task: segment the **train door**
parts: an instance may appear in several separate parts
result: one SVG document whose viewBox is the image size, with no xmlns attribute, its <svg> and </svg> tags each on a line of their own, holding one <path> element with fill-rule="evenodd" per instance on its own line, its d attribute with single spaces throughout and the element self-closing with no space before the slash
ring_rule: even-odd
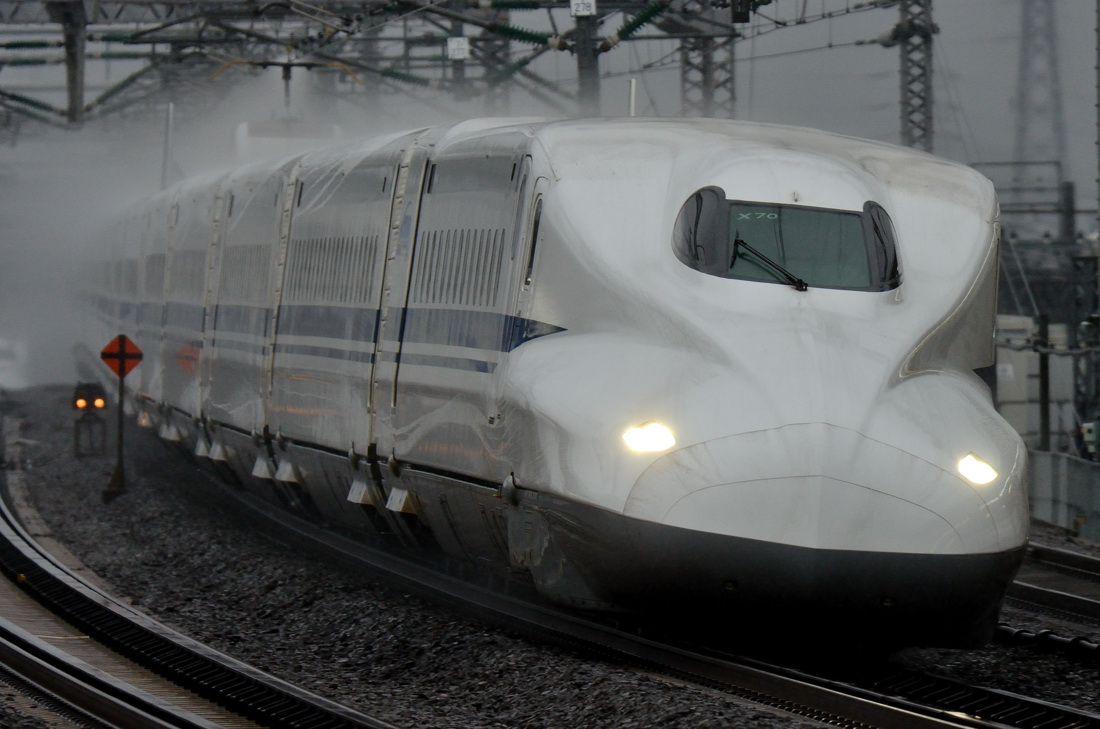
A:
<svg viewBox="0 0 1100 729">
<path fill-rule="evenodd" d="M 162 397 L 166 404 L 195 416 L 200 412 L 199 389 L 199 369 L 204 340 L 205 325 L 204 314 L 208 300 L 207 273 L 217 237 L 223 197 L 220 184 L 201 184 L 183 189 L 169 212 L 169 233 L 165 263 L 164 305 L 162 334 L 159 361 L 161 367 Z"/>
<path fill-rule="evenodd" d="M 370 389 L 381 300 L 386 240 L 399 160 L 392 154 L 374 154 L 358 162 L 325 158 L 305 161 L 297 185 L 273 349 L 272 389 L 266 418 L 273 431 L 295 440 L 366 453 L 370 438 Z"/>
<path fill-rule="evenodd" d="M 163 193 L 146 214 L 144 253 L 142 259 L 142 293 L 139 311 L 138 333 L 138 346 L 147 353 L 144 366 L 140 368 L 137 390 L 140 395 L 153 401 L 160 401 L 162 397 L 162 372 L 158 355 L 161 350 L 165 299 L 165 278 L 170 214 L 175 208 L 173 199 Z"/>
<path fill-rule="evenodd" d="M 511 286 L 506 306 L 510 328 L 509 337 L 504 354 L 493 380 L 490 409 L 496 420 L 506 427 L 506 423 L 501 422 L 504 409 L 503 392 L 513 350 L 525 342 L 543 335 L 561 331 L 556 327 L 533 320 L 530 316 L 530 308 L 536 259 L 540 237 L 545 195 L 549 189 L 549 179 L 539 175 L 527 186 L 518 218 L 518 227 L 514 255 L 516 263 L 510 280 Z"/>
<path fill-rule="evenodd" d="M 395 444 L 396 380 L 402 348 L 402 334 L 405 324 L 405 312 L 412 258 L 416 241 L 416 230 L 431 141 L 428 133 L 408 140 L 397 168 L 393 200 L 388 225 L 377 325 L 374 363 L 371 385 L 371 441 L 380 455 L 393 454 Z"/>
<path fill-rule="evenodd" d="M 395 383 L 395 454 L 398 459 L 466 474 L 485 474 L 492 457 L 485 447 L 485 431 L 490 425 L 486 394 L 504 351 L 509 328 L 506 312 L 513 261 L 512 249 L 527 137 L 517 133 L 450 145 L 432 157 L 422 195 Z"/>
<path fill-rule="evenodd" d="M 264 421 L 264 403 L 269 385 L 269 341 L 271 330 L 274 283 L 281 273 L 278 255 L 285 230 L 283 210 L 288 177 L 292 176 L 293 164 L 277 170 L 248 171 L 230 179 L 226 186 L 222 232 L 217 238 L 210 275 L 211 290 L 207 308 L 201 388 L 202 413 L 211 419 L 247 432 L 263 429 Z"/>
</svg>

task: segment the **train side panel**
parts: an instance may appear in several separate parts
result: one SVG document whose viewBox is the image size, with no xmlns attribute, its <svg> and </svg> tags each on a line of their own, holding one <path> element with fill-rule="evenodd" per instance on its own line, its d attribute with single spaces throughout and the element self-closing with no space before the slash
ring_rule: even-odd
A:
<svg viewBox="0 0 1100 729">
<path fill-rule="evenodd" d="M 270 343 L 274 323 L 272 314 L 280 280 L 284 234 L 283 206 L 288 204 L 288 185 L 292 184 L 294 161 L 275 169 L 250 169 L 234 175 L 227 181 L 223 192 L 225 213 L 222 234 L 217 237 L 213 253 L 212 277 L 207 283 L 211 296 L 205 308 L 205 329 L 209 334 L 202 352 L 201 410 L 204 416 L 247 433 L 264 431 L 264 404 L 269 389 Z"/>
<path fill-rule="evenodd" d="M 532 181 L 524 176 L 524 153 L 528 141 L 525 135 L 512 133 L 445 147 L 432 155 L 421 201 L 401 334 L 402 342 L 396 378 L 394 451 L 398 459 L 476 477 L 485 477 L 497 471 L 489 431 L 499 418 L 492 410 L 492 386 L 497 368 L 501 366 L 511 342 L 511 312 L 522 206 Z"/>
<path fill-rule="evenodd" d="M 352 160 L 331 156 L 304 160 L 300 171 L 279 306 L 270 398 L 266 417 L 271 431 L 297 441 L 365 452 L 370 441 L 370 386 L 381 297 L 387 232 L 399 158 L 393 150 L 380 153 L 355 155 Z"/>
<path fill-rule="evenodd" d="M 189 416 L 201 413 L 199 391 L 199 365 L 203 347 L 209 258 L 216 237 L 222 202 L 219 179 L 194 182 L 179 189 L 175 204 L 169 214 L 169 238 L 165 271 L 165 294 L 163 334 L 158 362 L 162 370 L 163 404 Z"/>
<path fill-rule="evenodd" d="M 136 382 L 133 386 L 136 393 L 144 399 L 157 403 L 163 399 L 163 370 L 158 361 L 161 346 L 165 297 L 165 278 L 168 241 L 168 219 L 172 204 L 172 195 L 162 192 L 143 213 L 143 253 L 141 263 L 141 293 L 136 331 L 136 343 L 149 359 L 134 372 Z"/>
</svg>

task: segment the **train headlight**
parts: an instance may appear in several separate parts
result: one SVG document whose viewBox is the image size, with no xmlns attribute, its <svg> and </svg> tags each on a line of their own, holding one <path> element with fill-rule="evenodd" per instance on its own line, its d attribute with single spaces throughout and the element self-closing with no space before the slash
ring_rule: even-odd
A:
<svg viewBox="0 0 1100 729">
<path fill-rule="evenodd" d="M 649 421 L 640 425 L 630 428 L 621 437 L 632 450 L 644 452 L 656 452 L 666 450 L 675 445 L 676 441 L 671 431 L 666 427 L 654 421 Z"/>
<path fill-rule="evenodd" d="M 984 485 L 989 483 L 996 479 L 998 475 L 997 471 L 988 463 L 977 456 L 973 453 L 969 453 L 957 463 L 957 471 L 967 480 L 976 485 Z"/>
</svg>

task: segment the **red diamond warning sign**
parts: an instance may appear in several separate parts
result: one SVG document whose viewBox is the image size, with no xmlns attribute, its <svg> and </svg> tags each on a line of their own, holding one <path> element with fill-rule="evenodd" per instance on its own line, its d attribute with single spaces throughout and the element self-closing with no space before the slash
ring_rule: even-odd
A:
<svg viewBox="0 0 1100 729">
<path fill-rule="evenodd" d="M 118 335 L 100 353 L 101 358 L 120 378 L 124 377 L 136 367 L 143 357 L 141 350 L 126 335 Z"/>
</svg>

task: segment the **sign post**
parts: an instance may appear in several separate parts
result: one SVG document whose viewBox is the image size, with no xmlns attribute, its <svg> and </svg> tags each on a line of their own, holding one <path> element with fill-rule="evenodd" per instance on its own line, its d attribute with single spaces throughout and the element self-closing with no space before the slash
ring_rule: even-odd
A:
<svg viewBox="0 0 1100 729">
<path fill-rule="evenodd" d="M 103 502 L 108 503 L 121 494 L 125 488 L 123 461 L 124 404 L 124 377 L 136 367 L 143 357 L 141 350 L 127 336 L 119 334 L 100 352 L 100 357 L 118 376 L 117 433 L 117 459 L 116 468 L 108 485 L 102 494 Z"/>
</svg>

